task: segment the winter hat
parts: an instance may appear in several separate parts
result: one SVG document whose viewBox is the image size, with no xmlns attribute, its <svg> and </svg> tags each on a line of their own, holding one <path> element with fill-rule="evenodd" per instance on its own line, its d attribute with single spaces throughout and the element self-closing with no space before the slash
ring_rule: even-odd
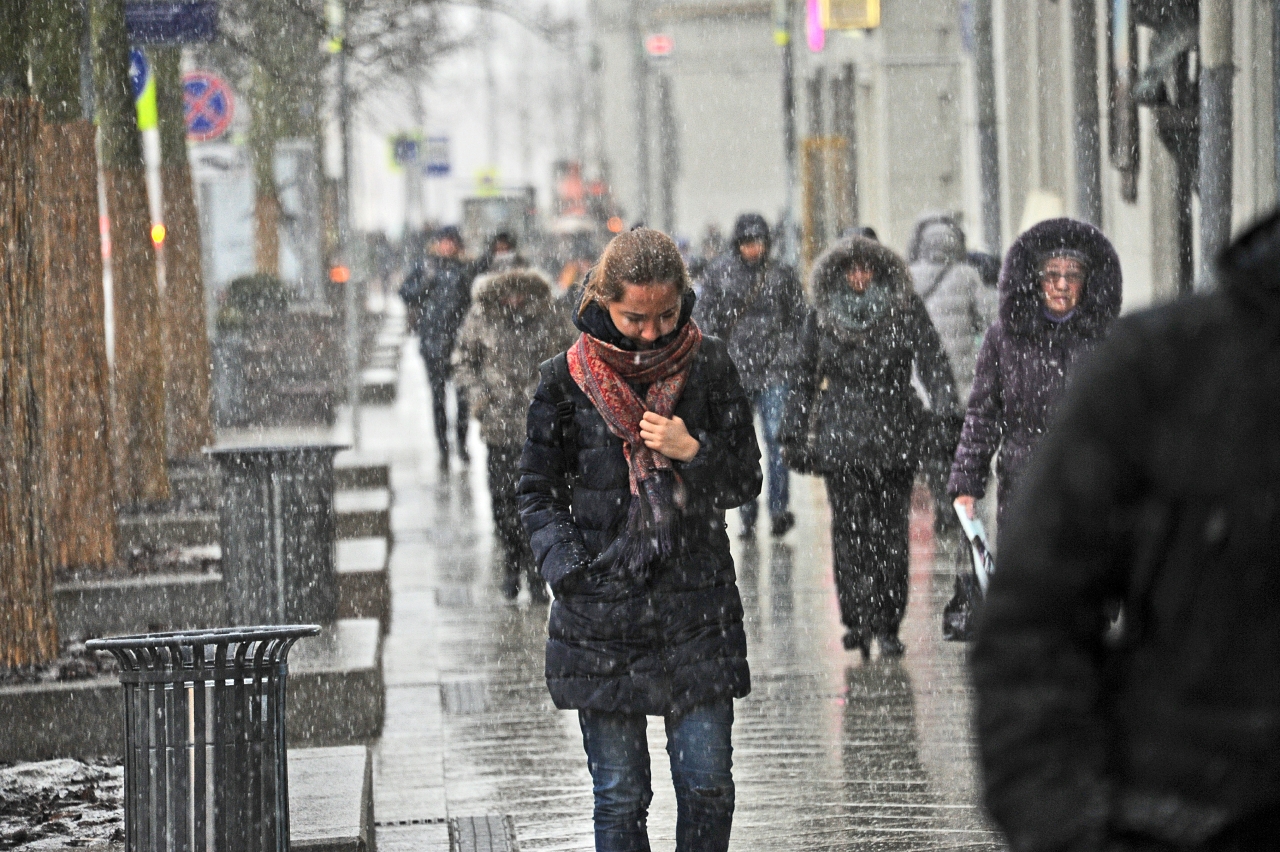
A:
<svg viewBox="0 0 1280 852">
<path fill-rule="evenodd" d="M 435 240 L 452 240 L 461 248 L 465 245 L 460 231 L 456 226 L 448 225 L 437 230 L 435 236 Z"/>
<path fill-rule="evenodd" d="M 1083 251 L 1071 248 L 1062 247 L 1052 249 L 1039 253 L 1036 258 L 1036 264 L 1038 268 L 1049 260 L 1056 258 L 1070 259 L 1079 263 L 1087 273 L 1090 268 L 1089 256 Z"/>
<path fill-rule="evenodd" d="M 739 216 L 735 222 L 733 231 L 732 240 L 733 245 L 738 246 L 746 242 L 761 241 L 768 245 L 771 240 L 769 225 L 764 217 L 757 213 L 747 213 Z"/>
<path fill-rule="evenodd" d="M 956 228 L 950 222 L 939 220 L 928 224 L 921 230 L 918 251 L 919 257 L 933 263 L 944 263 L 964 257 L 964 244 L 956 232 Z"/>
</svg>

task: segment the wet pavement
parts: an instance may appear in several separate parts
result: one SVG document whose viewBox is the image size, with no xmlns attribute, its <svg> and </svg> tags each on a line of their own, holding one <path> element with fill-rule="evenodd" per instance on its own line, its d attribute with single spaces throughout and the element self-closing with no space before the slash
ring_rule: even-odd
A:
<svg viewBox="0 0 1280 852">
<path fill-rule="evenodd" d="M 738 541 L 736 512 L 729 522 L 746 611 L 753 693 L 736 704 L 734 769 L 738 801 L 732 843 L 734 849 L 843 850 L 1002 849 L 978 808 L 970 728 L 970 692 L 963 675 L 965 648 L 940 640 L 940 612 L 952 589 L 949 560 L 935 570 L 927 515 L 918 510 L 914 518 L 910 606 L 901 634 L 909 650 L 902 661 L 861 658 L 843 650 L 830 563 L 827 510 L 820 481 L 793 476 L 793 504 L 799 523 L 783 540 Z M 446 819 L 510 814 L 521 850 L 592 849 L 590 782 L 575 713 L 554 710 L 542 678 L 546 609 L 523 598 L 514 605 L 502 601 L 491 567 L 491 526 L 481 444 L 472 428 L 471 467 L 441 478 L 431 431 L 422 364 L 411 348 L 403 359 L 398 400 L 393 408 L 369 409 L 364 419 L 364 447 L 386 453 L 392 465 L 394 547 L 390 563 L 394 613 L 384 652 L 387 705 L 385 731 L 375 753 L 375 797 L 380 849 L 448 849 Z M 655 793 L 648 830 L 655 849 L 673 847 L 675 810 L 660 718 L 649 726 Z"/>
</svg>

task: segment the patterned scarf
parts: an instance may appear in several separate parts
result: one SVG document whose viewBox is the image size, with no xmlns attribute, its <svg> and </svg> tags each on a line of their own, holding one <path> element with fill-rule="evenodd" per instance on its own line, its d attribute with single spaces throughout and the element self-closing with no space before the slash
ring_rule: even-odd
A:
<svg viewBox="0 0 1280 852">
<path fill-rule="evenodd" d="M 683 486 L 669 459 L 645 446 L 638 426 L 644 413 L 649 410 L 669 419 L 680 397 L 703 336 L 695 322 L 688 321 L 669 345 L 657 350 L 626 351 L 584 333 L 567 353 L 569 372 L 603 418 L 610 432 L 623 440 L 624 455 L 628 464 L 631 498 L 618 564 L 624 572 L 637 581 L 647 582 L 652 563 L 672 555 L 679 539 L 679 517 L 683 504 Z M 630 384 L 649 385 L 643 401 Z"/>
</svg>

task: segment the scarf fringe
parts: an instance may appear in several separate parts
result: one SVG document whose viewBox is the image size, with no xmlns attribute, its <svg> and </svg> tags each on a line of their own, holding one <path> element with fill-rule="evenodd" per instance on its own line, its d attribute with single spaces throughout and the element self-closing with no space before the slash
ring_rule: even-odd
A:
<svg viewBox="0 0 1280 852">
<path fill-rule="evenodd" d="M 677 554 L 684 540 L 682 518 L 683 514 L 675 498 L 681 487 L 677 476 L 672 471 L 662 471 L 658 475 L 640 481 L 640 494 L 633 494 L 630 502 L 626 527 L 622 533 L 624 540 L 617 565 L 620 572 L 634 582 L 645 585 L 651 581 L 654 565 Z"/>
</svg>

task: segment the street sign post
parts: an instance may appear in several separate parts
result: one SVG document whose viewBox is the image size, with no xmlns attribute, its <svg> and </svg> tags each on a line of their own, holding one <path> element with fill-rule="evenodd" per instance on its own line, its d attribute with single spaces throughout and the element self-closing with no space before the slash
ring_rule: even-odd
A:
<svg viewBox="0 0 1280 852">
<path fill-rule="evenodd" d="M 230 88 L 222 78 L 215 74 L 205 71 L 193 71 L 183 76 L 184 108 L 188 138 L 192 141 L 205 142 L 215 140 L 227 131 L 234 114 L 234 99 Z"/>
<path fill-rule="evenodd" d="M 448 176 L 451 171 L 449 136 L 432 136 L 427 139 L 426 146 L 424 171 L 429 176 Z"/>
<path fill-rule="evenodd" d="M 395 164 L 401 168 L 411 167 L 418 164 L 422 156 L 423 142 L 421 134 L 409 133 L 402 133 L 391 137 L 392 158 Z"/>
<path fill-rule="evenodd" d="M 213 41 L 217 33 L 218 9 L 216 0 L 129 0 L 125 4 L 126 26 L 132 45 L 177 45 Z"/>
<path fill-rule="evenodd" d="M 157 127 L 157 111 L 155 83 L 145 54 L 140 48 L 131 48 L 130 53 L 129 77 L 132 93 L 134 97 L 138 129 L 143 130 L 150 130 Z"/>
</svg>

